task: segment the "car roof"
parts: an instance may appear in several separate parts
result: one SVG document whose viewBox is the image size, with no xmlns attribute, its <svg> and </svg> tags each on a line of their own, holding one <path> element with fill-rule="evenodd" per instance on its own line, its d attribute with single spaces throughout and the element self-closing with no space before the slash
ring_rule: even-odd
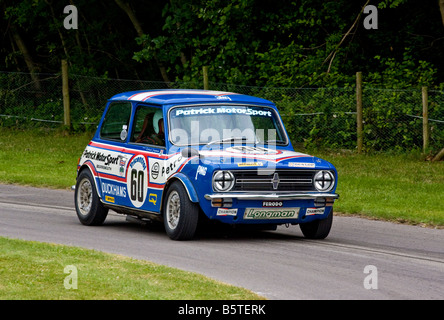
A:
<svg viewBox="0 0 444 320">
<path fill-rule="evenodd" d="M 260 98 L 252 96 L 229 92 L 206 90 L 180 89 L 165 89 L 161 90 L 147 90 L 123 92 L 115 95 L 109 99 L 110 101 L 123 100 L 137 101 L 142 102 L 165 105 L 166 104 L 177 104 L 196 103 L 225 102 L 251 104 L 272 104 L 270 101 Z"/>
</svg>

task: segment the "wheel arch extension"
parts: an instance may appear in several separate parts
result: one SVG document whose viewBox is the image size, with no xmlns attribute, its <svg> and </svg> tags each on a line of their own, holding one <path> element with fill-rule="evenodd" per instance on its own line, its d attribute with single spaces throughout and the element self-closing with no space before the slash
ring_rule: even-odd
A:
<svg viewBox="0 0 444 320">
<path fill-rule="evenodd" d="M 88 161 L 89 162 L 86 162 L 78 169 L 76 178 L 77 180 L 79 176 L 84 170 L 88 170 L 92 176 L 95 182 L 95 187 L 99 198 L 102 199 L 102 193 L 97 183 L 97 173 L 92 163 Z"/>
<path fill-rule="evenodd" d="M 198 196 L 196 191 L 193 185 L 186 175 L 182 173 L 176 173 L 176 174 L 169 178 L 164 187 L 164 189 L 162 193 L 162 198 L 161 207 L 163 207 L 163 198 L 165 194 L 166 196 L 166 192 L 171 184 L 176 181 L 180 181 L 184 187 L 186 191 L 191 202 L 195 202 L 193 203 L 199 202 Z"/>
</svg>

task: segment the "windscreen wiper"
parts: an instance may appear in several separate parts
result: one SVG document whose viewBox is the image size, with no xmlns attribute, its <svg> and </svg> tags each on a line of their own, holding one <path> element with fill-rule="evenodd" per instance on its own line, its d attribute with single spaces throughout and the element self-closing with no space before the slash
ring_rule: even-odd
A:
<svg viewBox="0 0 444 320">
<path fill-rule="evenodd" d="M 218 140 L 214 140 L 206 144 L 206 146 L 209 146 L 213 144 L 220 143 L 232 142 L 240 140 L 240 141 L 245 142 L 248 140 L 247 137 L 229 137 L 231 138 L 227 138 Z"/>
</svg>

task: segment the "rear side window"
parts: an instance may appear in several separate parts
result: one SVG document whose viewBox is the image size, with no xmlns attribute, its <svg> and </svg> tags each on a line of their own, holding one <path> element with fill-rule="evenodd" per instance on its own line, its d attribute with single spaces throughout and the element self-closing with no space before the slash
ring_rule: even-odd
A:
<svg viewBox="0 0 444 320">
<path fill-rule="evenodd" d="M 126 133 L 129 126 L 129 122 L 131 114 L 131 103 L 127 102 L 117 102 L 110 105 L 103 121 L 100 133 L 100 137 L 104 139 L 121 141 L 126 140 Z"/>
</svg>

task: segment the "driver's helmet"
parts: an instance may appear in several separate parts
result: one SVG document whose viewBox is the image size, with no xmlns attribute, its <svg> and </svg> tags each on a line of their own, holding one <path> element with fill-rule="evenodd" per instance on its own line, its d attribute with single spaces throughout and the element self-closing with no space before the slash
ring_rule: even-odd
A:
<svg viewBox="0 0 444 320">
<path fill-rule="evenodd" d="M 157 110 L 154 115 L 153 120 L 153 125 L 155 133 L 158 134 L 159 132 L 159 120 L 163 118 L 163 114 L 162 110 Z"/>
</svg>

